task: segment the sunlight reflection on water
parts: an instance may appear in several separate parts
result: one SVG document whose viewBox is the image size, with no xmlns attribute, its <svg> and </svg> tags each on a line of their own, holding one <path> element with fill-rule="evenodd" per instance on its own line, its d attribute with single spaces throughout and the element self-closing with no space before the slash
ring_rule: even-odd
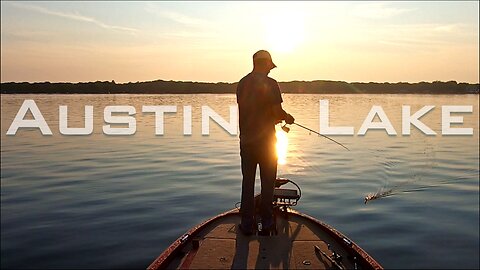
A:
<svg viewBox="0 0 480 270">
<path fill-rule="evenodd" d="M 287 133 L 281 130 L 277 130 L 276 133 L 277 142 L 276 143 L 276 149 L 278 160 L 278 164 L 280 165 L 284 165 L 287 163 L 288 143 L 288 138 Z"/>
</svg>

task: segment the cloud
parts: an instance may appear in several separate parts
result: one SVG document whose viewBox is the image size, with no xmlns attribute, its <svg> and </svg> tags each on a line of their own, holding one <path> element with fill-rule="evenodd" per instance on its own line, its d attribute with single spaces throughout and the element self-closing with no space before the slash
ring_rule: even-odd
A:
<svg viewBox="0 0 480 270">
<path fill-rule="evenodd" d="M 145 11 L 161 18 L 181 25 L 182 30 L 176 27 L 176 31 L 158 32 L 152 34 L 155 35 L 159 35 L 162 37 L 177 39 L 177 38 L 184 39 L 206 39 L 218 37 L 218 31 L 217 26 L 210 21 L 188 15 L 161 7 L 151 3 L 147 3 L 145 7 Z"/>
<path fill-rule="evenodd" d="M 201 26 L 207 24 L 207 22 L 203 20 L 192 17 L 190 17 L 180 13 L 171 11 L 162 10 L 160 11 L 156 11 L 155 13 L 160 15 L 161 16 L 176 22 L 182 24 L 190 26 Z"/>
<path fill-rule="evenodd" d="M 166 36 L 174 38 L 213 38 L 217 36 L 215 33 L 207 32 L 193 32 L 183 31 L 180 31 L 176 32 L 166 32 L 161 34 L 162 36 Z"/>
<path fill-rule="evenodd" d="M 425 49 L 429 50 L 441 48 L 447 48 L 455 46 L 471 46 L 476 44 L 471 41 L 471 31 L 467 25 L 463 24 L 414 24 L 410 25 L 391 25 L 385 26 L 381 33 L 379 33 L 380 38 L 378 42 L 389 46 L 408 47 L 416 50 Z"/>
<path fill-rule="evenodd" d="M 433 29 L 433 31 L 437 32 L 446 33 L 457 33 L 461 31 L 465 28 L 465 25 L 463 24 L 458 23 L 456 24 L 447 24 L 435 26 Z"/>
<path fill-rule="evenodd" d="M 360 17 L 372 19 L 385 19 L 389 18 L 405 13 L 415 10 L 414 9 L 398 8 L 390 6 L 384 3 L 371 3 L 363 4 L 363 3 L 355 8 L 352 11 L 355 16 Z"/>
<path fill-rule="evenodd" d="M 148 12 L 157 15 L 161 17 L 183 25 L 193 27 L 207 27 L 209 28 L 213 26 L 211 23 L 206 20 L 186 15 L 182 13 L 177 12 L 170 10 L 165 9 L 161 9 L 158 7 L 150 3 L 148 3 L 145 9 Z"/>
<path fill-rule="evenodd" d="M 138 29 L 133 28 L 114 25 L 107 24 L 103 22 L 92 17 L 88 17 L 77 13 L 72 13 L 56 11 L 45 8 L 40 6 L 32 5 L 21 3 L 9 3 L 13 6 L 24 9 L 30 10 L 49 15 L 65 18 L 72 20 L 80 21 L 85 22 L 92 23 L 100 27 L 107 29 L 122 31 L 131 32 L 129 33 L 134 33 L 138 32 Z"/>
</svg>

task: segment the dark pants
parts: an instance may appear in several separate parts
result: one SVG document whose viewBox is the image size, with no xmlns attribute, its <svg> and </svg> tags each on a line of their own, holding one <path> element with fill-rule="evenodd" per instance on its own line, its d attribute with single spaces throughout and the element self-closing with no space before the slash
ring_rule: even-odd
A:
<svg viewBox="0 0 480 270">
<path fill-rule="evenodd" d="M 242 227 L 247 228 L 253 226 L 255 219 L 254 192 L 256 169 L 258 163 L 260 168 L 261 188 L 261 199 L 260 212 L 262 220 L 262 224 L 264 228 L 271 226 L 273 223 L 273 206 L 272 206 L 274 186 L 277 172 L 277 157 L 275 145 L 276 141 L 274 139 L 266 142 L 240 146 L 241 161 L 241 165 L 243 177 L 242 184 L 241 207 L 240 211 L 242 219 Z"/>
</svg>

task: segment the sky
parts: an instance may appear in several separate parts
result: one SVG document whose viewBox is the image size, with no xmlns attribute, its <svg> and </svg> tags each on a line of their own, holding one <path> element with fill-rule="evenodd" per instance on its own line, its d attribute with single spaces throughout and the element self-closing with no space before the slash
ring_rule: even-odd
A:
<svg viewBox="0 0 480 270">
<path fill-rule="evenodd" d="M 213 82 L 235 82 L 252 70 L 252 54 L 261 49 L 269 50 L 277 67 L 269 75 L 279 81 L 326 80 L 354 82 L 391 82 L 450 81 L 479 83 L 479 1 L 457 2 L 440 1 L 370 2 L 179 2 L 132 2 L 116 1 L 97 2 L 53 1 L 47 2 L 29 1 L 1 1 L 1 82 L 71 82 L 104 81 L 128 82 L 166 80 Z"/>
</svg>

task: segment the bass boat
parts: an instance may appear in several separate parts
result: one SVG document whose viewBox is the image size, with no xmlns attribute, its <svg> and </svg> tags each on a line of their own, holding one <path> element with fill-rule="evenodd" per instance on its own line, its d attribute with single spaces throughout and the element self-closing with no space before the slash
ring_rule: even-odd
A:
<svg viewBox="0 0 480 270">
<path fill-rule="evenodd" d="M 274 200 L 275 228 L 267 234 L 262 232 L 261 222 L 253 235 L 245 235 L 239 230 L 240 214 L 237 208 L 227 211 L 205 221 L 189 230 L 175 241 L 149 265 L 147 269 L 277 269 L 383 269 L 381 265 L 366 252 L 346 236 L 331 226 L 317 219 L 293 209 L 301 197 L 301 188 L 291 180 L 280 178 L 275 181 Z M 259 206 L 260 195 L 254 198 Z M 282 188 L 287 184 L 293 188 Z"/>
</svg>

